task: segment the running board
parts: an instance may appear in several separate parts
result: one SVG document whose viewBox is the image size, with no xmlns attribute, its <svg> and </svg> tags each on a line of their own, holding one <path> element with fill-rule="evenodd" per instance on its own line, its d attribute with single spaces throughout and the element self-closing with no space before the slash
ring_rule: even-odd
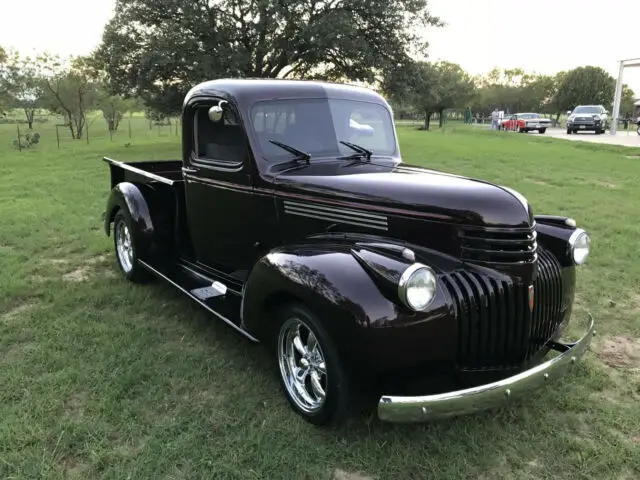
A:
<svg viewBox="0 0 640 480">
<path fill-rule="evenodd" d="M 192 289 L 187 289 L 175 281 L 167 274 L 159 270 L 143 260 L 138 260 L 139 264 L 144 268 L 156 276 L 165 280 L 197 303 L 211 313 L 243 335 L 253 342 L 259 343 L 259 340 L 228 318 L 217 311 L 207 304 L 207 300 L 225 298 L 227 291 L 225 286 L 219 282 L 213 282 L 213 285 Z M 213 295 L 208 294 L 213 293 Z"/>
<path fill-rule="evenodd" d="M 206 286 L 190 290 L 191 293 L 199 299 L 203 301 L 213 298 L 226 295 L 227 289 L 226 285 L 216 281 L 214 281 L 211 286 Z"/>
</svg>

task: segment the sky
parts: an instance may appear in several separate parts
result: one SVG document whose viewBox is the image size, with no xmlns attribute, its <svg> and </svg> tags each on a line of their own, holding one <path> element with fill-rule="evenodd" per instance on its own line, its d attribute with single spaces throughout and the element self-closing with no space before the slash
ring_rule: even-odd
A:
<svg viewBox="0 0 640 480">
<path fill-rule="evenodd" d="M 605 2 L 593 0 L 429 0 L 431 13 L 440 17 L 447 23 L 447 27 L 427 30 L 426 35 L 430 43 L 429 55 L 432 60 L 446 60 L 458 63 L 471 74 L 486 73 L 494 67 L 507 68 L 519 67 L 531 72 L 550 74 L 584 65 L 599 65 L 617 78 L 619 60 L 640 57 L 640 0 L 609 0 Z M 16 49 L 25 54 L 46 51 L 66 56 L 87 54 L 100 43 L 103 26 L 113 13 L 115 0 L 29 0 L 29 11 L 25 13 L 23 1 L 0 0 L 0 45 Z M 624 79 L 640 98 L 640 67 L 625 70 Z M 29 19 L 28 27 L 20 19 L 26 15 Z"/>
</svg>

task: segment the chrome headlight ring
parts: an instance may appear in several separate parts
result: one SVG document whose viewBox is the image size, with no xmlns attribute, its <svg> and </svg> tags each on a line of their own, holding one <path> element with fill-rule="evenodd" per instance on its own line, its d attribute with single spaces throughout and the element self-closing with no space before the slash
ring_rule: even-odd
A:
<svg viewBox="0 0 640 480">
<path fill-rule="evenodd" d="M 428 307 L 436 296 L 437 284 L 437 278 L 434 271 L 429 267 L 423 264 L 418 263 L 414 263 L 407 268 L 402 274 L 398 284 L 398 295 L 403 304 L 415 311 L 423 311 Z"/>
<path fill-rule="evenodd" d="M 576 228 L 568 240 L 570 257 L 576 265 L 580 265 L 584 264 L 590 253 L 590 245 L 591 241 L 589 236 L 585 230 L 578 228 Z"/>
</svg>

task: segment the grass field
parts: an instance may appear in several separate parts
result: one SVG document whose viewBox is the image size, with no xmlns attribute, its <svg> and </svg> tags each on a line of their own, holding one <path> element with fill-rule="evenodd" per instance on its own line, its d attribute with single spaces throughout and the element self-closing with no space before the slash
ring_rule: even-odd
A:
<svg viewBox="0 0 640 480">
<path fill-rule="evenodd" d="M 598 322 L 598 335 L 585 363 L 573 375 L 516 407 L 424 425 L 388 425 L 371 418 L 355 418 L 339 429 L 315 429 L 296 416 L 287 405 L 266 351 L 248 342 L 160 282 L 146 286 L 130 285 L 118 276 L 111 241 L 103 235 L 101 217 L 109 187 L 108 168 L 99 158 L 104 155 L 125 159 L 179 158 L 179 136 L 149 135 L 143 119 L 136 121 L 132 140 L 122 131 L 111 142 L 106 135 L 91 142 L 67 140 L 58 150 L 52 125 L 38 126 L 43 138 L 36 149 L 17 152 L 11 145 L 15 125 L 0 126 L 0 478 L 159 479 L 235 478 L 304 479 L 340 478 L 419 479 L 502 478 L 631 479 L 640 477 L 640 265 L 637 246 L 640 235 L 640 150 L 602 146 L 505 133 L 459 129 L 428 133 L 400 128 L 402 152 L 408 162 L 491 180 L 517 189 L 529 198 L 537 212 L 571 215 L 592 234 L 592 255 L 580 273 L 574 323 L 589 309 Z"/>
</svg>

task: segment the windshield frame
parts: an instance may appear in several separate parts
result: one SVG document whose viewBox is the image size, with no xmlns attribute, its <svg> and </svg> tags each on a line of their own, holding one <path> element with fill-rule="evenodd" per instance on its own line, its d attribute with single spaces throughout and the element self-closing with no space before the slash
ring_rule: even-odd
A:
<svg viewBox="0 0 640 480">
<path fill-rule="evenodd" d="M 389 136 L 389 147 L 393 149 L 391 153 L 386 152 L 382 154 L 374 150 L 371 158 L 377 158 L 390 159 L 397 163 L 401 161 L 398 138 L 392 111 L 388 105 L 382 102 L 371 101 L 341 96 L 302 96 L 298 97 L 289 97 L 262 99 L 254 101 L 244 109 L 245 123 L 245 129 L 253 147 L 255 159 L 260 168 L 273 166 L 291 162 L 294 156 L 283 150 L 282 154 L 275 155 L 265 152 L 258 133 L 254 126 L 253 117 L 257 106 L 281 103 L 310 102 L 336 102 L 343 101 L 373 106 L 384 111 L 386 118 L 382 121 L 390 127 Z M 335 161 L 344 156 L 342 149 L 339 145 L 340 138 L 336 138 L 336 150 L 330 154 L 326 153 L 309 152 L 311 156 L 311 163 Z M 305 151 L 304 146 L 285 141 L 295 148 Z"/>
</svg>

